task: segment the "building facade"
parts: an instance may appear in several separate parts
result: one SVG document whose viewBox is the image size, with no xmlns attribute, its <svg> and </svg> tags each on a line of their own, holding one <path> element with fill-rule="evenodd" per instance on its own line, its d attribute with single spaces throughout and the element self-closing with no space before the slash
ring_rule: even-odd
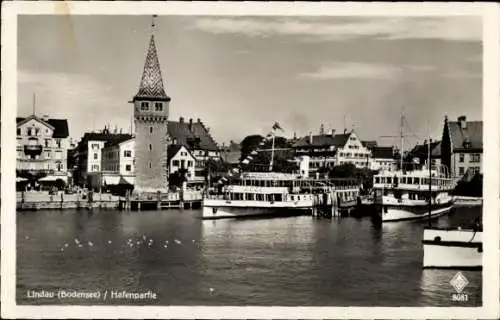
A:
<svg viewBox="0 0 500 320">
<path fill-rule="evenodd" d="M 105 146 L 102 150 L 102 161 L 101 166 L 103 172 L 109 172 L 118 174 L 124 176 L 135 176 L 135 140 L 136 139 L 132 138 L 121 142 L 112 141 L 106 142 Z"/>
<path fill-rule="evenodd" d="M 376 146 L 371 149 L 372 155 L 370 162 L 370 169 L 376 171 L 391 171 L 396 169 L 397 161 L 394 147 Z"/>
<path fill-rule="evenodd" d="M 181 144 L 188 148 L 196 159 L 195 166 L 195 177 L 201 180 L 204 178 L 204 171 L 208 161 L 221 161 L 221 153 L 217 144 L 206 126 L 199 118 L 194 122 L 192 118 L 186 121 L 184 117 L 180 117 L 178 121 L 168 121 L 168 130 L 169 140 L 171 144 Z"/>
<path fill-rule="evenodd" d="M 68 171 L 67 164 L 67 154 L 69 145 L 68 136 L 68 124 L 66 119 L 49 119 L 47 116 L 39 117 L 32 115 L 26 118 L 17 118 L 16 138 L 17 142 L 16 149 L 16 168 L 19 173 L 28 173 L 36 175 L 47 181 L 51 180 L 60 179 L 67 183 L 67 175 Z"/>
<path fill-rule="evenodd" d="M 323 167 L 331 168 L 350 163 L 359 168 L 370 168 L 371 157 L 372 153 L 368 148 L 366 142 L 360 140 L 354 131 L 348 133 L 336 134 L 333 129 L 329 134 L 312 135 L 312 133 L 308 136 L 295 140 L 293 146 L 296 156 L 297 164 L 301 156 L 309 156 L 309 171 L 314 172 Z"/>
<path fill-rule="evenodd" d="M 138 193 L 163 191 L 168 192 L 167 152 L 168 142 L 168 126 L 169 104 L 171 98 L 166 94 L 164 86 L 156 48 L 154 35 L 152 35 L 150 41 L 139 89 L 132 101 L 134 106 L 135 144 L 135 169 L 136 175 L 134 192 Z"/>
<path fill-rule="evenodd" d="M 483 145 L 482 139 L 483 131 L 483 121 L 467 121 L 466 116 L 459 116 L 456 121 L 449 121 L 445 116 L 441 146 L 441 162 L 450 170 L 452 178 L 456 180 L 463 178 L 465 174 L 472 175 L 483 172 L 482 169 Z"/>
<path fill-rule="evenodd" d="M 107 165 L 103 155 L 103 150 L 105 150 L 107 146 L 115 146 L 122 142 L 132 139 L 132 134 L 114 133 L 111 132 L 106 128 L 100 132 L 95 132 L 85 133 L 84 135 L 77 145 L 74 152 L 74 166 L 73 177 L 75 184 L 96 189 L 100 187 L 100 175 L 105 170 L 102 165 Z"/>
<path fill-rule="evenodd" d="M 185 175 L 188 181 L 191 181 L 195 179 L 195 165 L 196 159 L 189 149 L 182 145 L 174 144 L 176 145 L 169 145 L 168 150 L 168 155 L 169 173 L 172 174 L 178 172 L 181 170 L 185 170 Z"/>
</svg>

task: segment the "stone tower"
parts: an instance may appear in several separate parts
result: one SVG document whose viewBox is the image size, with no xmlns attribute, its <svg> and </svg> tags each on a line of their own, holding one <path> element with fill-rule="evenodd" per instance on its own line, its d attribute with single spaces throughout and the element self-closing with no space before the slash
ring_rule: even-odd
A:
<svg viewBox="0 0 500 320">
<path fill-rule="evenodd" d="M 167 129 L 170 97 L 166 94 L 163 83 L 162 76 L 155 43 L 154 34 L 151 37 L 138 93 L 133 97 L 134 111 L 135 139 L 135 151 L 136 171 L 135 192 L 139 193 L 158 192 L 156 191 L 166 192 L 168 188 L 167 163 L 167 139 L 168 133 Z"/>
</svg>

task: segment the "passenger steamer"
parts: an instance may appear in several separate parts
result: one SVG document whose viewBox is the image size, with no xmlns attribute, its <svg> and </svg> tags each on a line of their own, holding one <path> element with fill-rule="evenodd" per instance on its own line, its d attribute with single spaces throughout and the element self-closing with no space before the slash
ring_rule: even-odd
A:
<svg viewBox="0 0 500 320">
<path fill-rule="evenodd" d="M 453 183 L 451 179 L 447 177 L 447 174 L 438 168 L 434 170 L 429 170 L 424 167 L 423 169 L 408 171 L 383 171 L 374 176 L 374 180 L 375 202 L 379 209 L 379 218 L 382 222 L 386 222 L 408 220 L 420 220 L 432 218 L 436 218 L 447 213 L 452 209 L 454 201 L 451 193 L 453 189 Z"/>
<path fill-rule="evenodd" d="M 328 207 L 337 212 L 352 208 L 357 205 L 359 196 L 360 186 L 355 180 L 347 179 L 310 178 L 308 174 L 309 170 L 309 157 L 303 156 L 299 165 L 301 174 L 270 172 L 246 172 L 235 178 L 222 188 L 222 194 L 205 194 L 203 201 L 203 219 L 233 218 L 257 216 L 275 216 L 308 215 L 313 214 L 315 208 L 323 208 Z"/>
</svg>

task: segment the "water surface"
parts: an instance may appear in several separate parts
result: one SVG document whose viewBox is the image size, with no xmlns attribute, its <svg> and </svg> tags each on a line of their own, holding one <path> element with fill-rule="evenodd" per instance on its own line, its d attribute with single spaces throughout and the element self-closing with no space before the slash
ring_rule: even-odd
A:
<svg viewBox="0 0 500 320">
<path fill-rule="evenodd" d="M 275 219 L 227 220 L 203 221 L 199 219 L 201 211 L 179 210 L 141 212 L 122 212 L 111 210 L 94 210 L 92 214 L 85 210 L 17 212 L 17 303 L 22 304 L 107 304 L 174 305 L 345 306 L 481 306 L 481 272 L 473 271 L 463 272 L 470 283 L 464 291 L 469 297 L 469 302 L 451 303 L 451 295 L 455 292 L 449 282 L 457 271 L 447 270 L 422 270 L 423 253 L 421 244 L 424 222 L 388 223 L 380 227 L 374 226 L 369 218 L 357 219 L 352 218 L 320 220 L 305 216 Z M 157 299 L 138 300 L 32 299 L 27 297 L 28 290 L 42 290 L 55 291 L 59 289 L 82 290 L 126 290 L 130 292 L 151 291 L 157 293 Z M 434 225 L 451 226 L 470 222 L 482 212 L 479 208 L 458 208 L 454 213 L 437 221 Z"/>
</svg>

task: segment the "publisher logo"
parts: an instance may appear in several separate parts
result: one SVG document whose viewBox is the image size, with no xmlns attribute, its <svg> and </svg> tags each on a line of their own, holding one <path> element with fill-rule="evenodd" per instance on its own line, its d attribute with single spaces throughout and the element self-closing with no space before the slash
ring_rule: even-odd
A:
<svg viewBox="0 0 500 320">
<path fill-rule="evenodd" d="M 451 279 L 450 283 L 457 293 L 453 294 L 452 295 L 452 301 L 463 302 L 468 301 L 468 295 L 462 292 L 469 283 L 468 279 L 460 272 L 457 272 L 453 278 Z"/>
</svg>

